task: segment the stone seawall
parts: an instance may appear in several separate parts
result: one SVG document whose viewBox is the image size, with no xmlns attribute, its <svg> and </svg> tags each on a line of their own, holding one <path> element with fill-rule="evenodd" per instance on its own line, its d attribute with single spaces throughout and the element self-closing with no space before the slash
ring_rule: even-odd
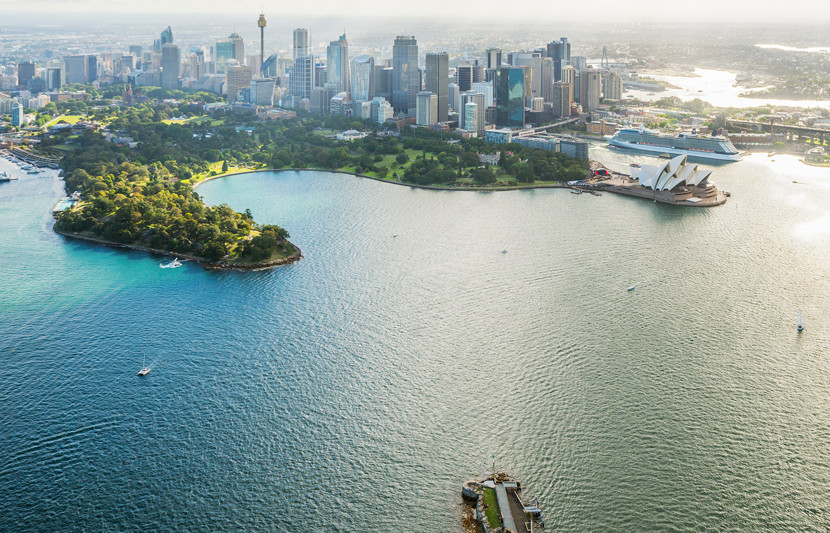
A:
<svg viewBox="0 0 830 533">
<path fill-rule="evenodd" d="M 272 261 L 264 262 L 239 264 L 222 261 L 210 261 L 204 258 L 198 256 L 152 248 L 139 245 L 118 243 L 95 237 L 60 230 L 53 226 L 53 230 L 57 233 L 66 237 L 85 241 L 107 246 L 142 251 L 165 256 L 190 260 L 197 262 L 202 266 L 207 269 L 250 270 L 260 270 L 293 263 L 303 257 L 301 251 L 297 246 L 290 243 L 295 249 L 295 253 L 285 258 Z"/>
</svg>

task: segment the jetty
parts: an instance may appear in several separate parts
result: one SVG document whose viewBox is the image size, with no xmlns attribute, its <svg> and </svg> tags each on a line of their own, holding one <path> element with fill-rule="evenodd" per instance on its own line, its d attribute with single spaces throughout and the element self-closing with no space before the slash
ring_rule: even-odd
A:
<svg viewBox="0 0 830 533">
<path fill-rule="evenodd" d="M 486 533 L 531 533 L 535 531 L 541 531 L 544 527 L 544 521 L 537 501 L 531 501 L 522 495 L 520 482 L 513 479 L 503 473 L 498 473 L 481 481 L 471 480 L 464 483 L 462 487 L 462 496 L 467 500 L 475 502 L 476 518 Z"/>
</svg>

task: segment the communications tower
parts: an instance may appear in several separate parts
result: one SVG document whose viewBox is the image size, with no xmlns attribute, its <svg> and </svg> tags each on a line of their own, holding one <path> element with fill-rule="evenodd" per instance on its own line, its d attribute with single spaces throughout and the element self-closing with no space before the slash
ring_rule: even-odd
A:
<svg viewBox="0 0 830 533">
<path fill-rule="evenodd" d="M 261 51 L 260 60 L 263 64 L 265 60 L 264 51 L 264 30 L 267 24 L 267 22 L 263 13 L 261 13 L 258 20 L 257 24 L 261 31 Z"/>
</svg>

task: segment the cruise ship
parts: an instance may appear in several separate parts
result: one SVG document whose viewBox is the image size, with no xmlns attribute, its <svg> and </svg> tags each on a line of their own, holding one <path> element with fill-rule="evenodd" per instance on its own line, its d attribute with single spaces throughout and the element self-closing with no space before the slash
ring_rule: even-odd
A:
<svg viewBox="0 0 830 533">
<path fill-rule="evenodd" d="M 719 136 L 702 136 L 695 133 L 682 133 L 678 135 L 664 134 L 640 128 L 636 129 L 629 128 L 620 130 L 613 136 L 608 139 L 609 145 L 659 154 L 684 155 L 695 158 L 723 161 L 741 161 L 740 153 L 727 138 Z"/>
</svg>

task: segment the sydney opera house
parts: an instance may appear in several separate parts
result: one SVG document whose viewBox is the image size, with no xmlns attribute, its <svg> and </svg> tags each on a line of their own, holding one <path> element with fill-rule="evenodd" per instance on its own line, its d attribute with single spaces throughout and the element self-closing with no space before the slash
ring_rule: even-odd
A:
<svg viewBox="0 0 830 533">
<path fill-rule="evenodd" d="M 638 168 L 632 168 L 631 179 L 638 181 L 638 185 L 625 187 L 628 191 L 612 191 L 644 197 L 651 198 L 657 201 L 679 205 L 718 205 L 725 202 L 727 194 L 719 191 L 709 180 L 712 171 L 700 169 L 698 165 L 687 163 L 687 155 L 679 155 L 658 166 L 644 165 Z"/>
</svg>

